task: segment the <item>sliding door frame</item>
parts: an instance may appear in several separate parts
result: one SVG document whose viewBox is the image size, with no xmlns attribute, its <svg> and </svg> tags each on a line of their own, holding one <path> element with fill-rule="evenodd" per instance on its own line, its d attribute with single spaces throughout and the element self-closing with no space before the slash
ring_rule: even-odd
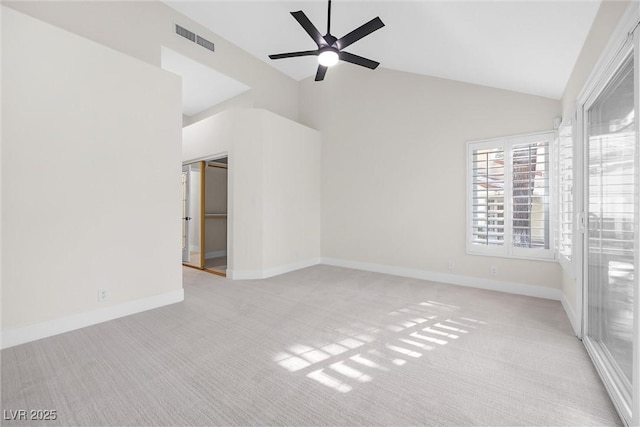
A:
<svg viewBox="0 0 640 427">
<path fill-rule="evenodd" d="M 588 326 L 588 308 L 589 304 L 587 288 L 588 282 L 588 232 L 585 212 L 588 212 L 588 152 L 586 148 L 588 135 L 587 112 L 590 107 L 598 98 L 618 69 L 631 54 L 634 58 L 634 109 L 636 117 L 634 121 L 635 139 L 635 179 L 636 196 L 640 185 L 640 179 L 638 156 L 639 151 L 640 121 L 637 116 L 640 110 L 640 32 L 637 28 L 640 21 L 640 9 L 637 2 L 631 2 L 626 10 L 603 53 L 577 100 L 578 141 L 576 153 L 583 167 L 579 168 L 580 174 L 576 178 L 576 188 L 582 199 L 578 201 L 578 229 L 583 232 L 577 235 L 582 247 L 577 263 L 578 302 L 581 306 L 581 335 L 586 348 L 623 422 L 628 425 L 640 425 L 640 365 L 640 315 L 640 291 L 639 280 L 640 254 L 639 201 L 637 196 L 635 202 L 635 243 L 634 263 L 636 268 L 633 307 L 633 368 L 630 400 L 629 405 L 624 401 L 623 393 L 616 384 L 617 382 L 606 368 L 608 362 L 601 357 L 591 339 L 587 336 Z"/>
<path fill-rule="evenodd" d="M 203 161 L 193 161 L 191 162 L 183 163 L 183 169 L 186 165 L 188 169 L 188 194 L 187 192 L 188 205 L 190 202 L 190 192 L 192 187 L 191 176 L 191 166 L 195 164 L 199 165 L 201 171 L 200 176 L 200 189 L 199 193 L 200 201 L 200 208 L 198 213 L 194 213 L 188 212 L 194 217 L 198 214 L 200 226 L 199 235 L 200 251 L 199 264 L 192 263 L 190 257 L 191 249 L 187 248 L 189 255 L 189 262 L 182 261 L 183 265 L 190 267 L 201 269 L 204 267 L 205 260 L 204 247 L 205 230 L 204 229 L 204 207 L 205 185 L 205 173 L 204 169 L 207 164 Z"/>
<path fill-rule="evenodd" d="M 183 241 L 182 260 L 183 264 L 189 262 L 189 255 L 190 251 L 189 246 L 190 239 L 189 238 L 190 226 L 189 221 L 191 220 L 189 206 L 189 190 L 190 192 L 189 183 L 189 165 L 183 165 L 182 168 L 182 209 L 182 231 L 183 235 L 182 237 Z"/>
<path fill-rule="evenodd" d="M 589 210 L 590 198 L 588 181 L 590 164 L 589 159 L 590 154 L 588 146 L 589 133 L 588 112 L 599 99 L 611 80 L 633 54 L 634 65 L 637 58 L 632 40 L 628 40 L 618 52 L 597 86 L 582 106 L 583 120 L 581 128 L 583 137 L 582 143 L 583 149 L 583 203 L 585 215 L 585 232 L 583 236 L 583 298 L 584 302 L 583 317 L 583 342 L 599 373 L 613 401 L 614 405 L 625 422 L 631 423 L 632 408 L 629 404 L 633 401 L 633 396 L 628 391 L 624 374 L 618 369 L 616 365 L 611 363 L 604 353 L 608 352 L 607 348 L 592 339 L 588 333 L 590 329 L 589 320 L 589 306 L 593 304 L 590 300 L 588 289 L 590 280 L 590 247 L 589 243 L 590 229 L 589 218 L 592 214 Z M 637 147 L 638 129 L 638 120 L 634 120 L 635 141 Z M 636 189 L 638 188 L 637 171 L 637 159 L 633 162 L 636 167 L 634 180 Z M 638 271 L 637 252 L 635 251 L 634 261 L 636 275 Z M 635 208 L 635 220 L 637 223 L 638 203 L 637 198 L 634 202 Z M 636 225 L 634 248 L 638 248 L 638 234 Z M 637 96 L 634 95 L 634 111 L 637 111 Z M 634 76 L 638 70 L 634 68 Z M 638 316 L 635 312 L 634 318 Z M 635 152 L 637 158 L 637 148 Z"/>
<path fill-rule="evenodd" d="M 632 414 L 631 425 L 640 426 L 640 287 L 639 283 L 640 279 L 636 273 L 635 281 L 636 285 L 634 292 L 633 353 L 633 359 L 635 362 L 633 366 L 632 381 Z M 633 31 L 634 48 L 634 87 L 635 91 L 634 100 L 636 143 L 635 161 L 636 169 L 636 197 L 638 197 L 638 188 L 640 185 L 640 167 L 639 154 L 640 148 L 639 144 L 640 138 L 640 121 L 637 116 L 640 111 L 640 31 L 637 30 L 637 23 Z M 636 210 L 635 221 L 636 238 L 635 247 L 635 257 L 634 261 L 636 266 L 640 266 L 640 247 L 639 243 L 640 225 L 640 214 Z M 637 199 L 636 204 L 640 203 Z"/>
<path fill-rule="evenodd" d="M 226 169 L 227 177 L 227 182 L 226 189 L 227 193 L 226 208 L 226 218 L 224 219 L 227 237 L 225 244 L 225 250 L 227 253 L 227 264 L 224 271 L 217 270 L 214 268 L 208 268 L 206 265 L 206 226 L 207 228 L 206 219 L 206 193 L 203 193 L 202 213 L 203 217 L 203 235 L 205 240 L 203 240 L 203 255 L 204 259 L 203 264 L 203 270 L 216 275 L 227 277 L 228 264 L 230 256 L 229 245 L 229 236 L 230 232 L 229 221 L 229 193 L 230 195 L 229 186 L 229 155 L 217 156 L 204 161 L 205 166 L 203 176 L 205 182 L 208 171 L 208 168 Z M 217 165 L 210 164 L 210 162 L 227 158 L 227 164 L 223 166 L 219 164 Z"/>
<path fill-rule="evenodd" d="M 234 168 L 233 161 L 233 157 L 227 151 L 197 158 L 181 163 L 184 166 L 199 164 L 202 170 L 200 185 L 200 209 L 199 216 L 201 225 L 200 230 L 201 250 L 200 265 L 196 265 L 183 262 L 183 265 L 226 277 L 232 278 L 233 260 L 233 234 L 232 219 L 234 214 L 233 205 L 233 192 L 234 178 L 231 172 Z M 228 173 L 227 180 L 227 240 L 226 244 L 227 252 L 227 265 L 225 274 L 221 274 L 205 268 L 206 244 L 205 240 L 206 236 L 205 211 L 206 187 L 206 170 L 208 163 L 223 158 L 227 158 L 227 168 Z"/>
</svg>

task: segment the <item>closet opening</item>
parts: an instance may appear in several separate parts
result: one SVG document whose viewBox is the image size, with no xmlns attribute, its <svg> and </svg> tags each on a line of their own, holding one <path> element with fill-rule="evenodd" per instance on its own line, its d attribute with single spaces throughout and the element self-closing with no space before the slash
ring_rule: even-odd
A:
<svg viewBox="0 0 640 427">
<path fill-rule="evenodd" d="M 226 156 L 187 164 L 183 165 L 182 180 L 182 204 L 183 211 L 182 225 L 182 261 L 184 265 L 204 270 L 225 277 L 228 263 L 228 157 Z"/>
</svg>

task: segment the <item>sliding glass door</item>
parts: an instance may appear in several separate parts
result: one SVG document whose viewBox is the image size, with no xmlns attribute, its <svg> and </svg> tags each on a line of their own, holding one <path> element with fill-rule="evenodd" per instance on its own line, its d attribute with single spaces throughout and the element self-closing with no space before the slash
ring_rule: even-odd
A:
<svg viewBox="0 0 640 427">
<path fill-rule="evenodd" d="M 633 372 L 634 366 L 634 300 L 637 296 L 636 255 L 638 200 L 636 127 L 635 118 L 635 97 L 634 58 L 630 53 L 619 62 L 598 94 L 590 99 L 584 107 L 585 118 L 586 202 L 587 226 L 585 240 L 585 319 L 584 342 L 618 410 L 627 423 L 631 422 Z"/>
<path fill-rule="evenodd" d="M 192 218 L 188 215 L 190 214 L 189 207 L 189 165 L 182 165 L 182 172 L 181 186 L 182 198 L 182 262 L 189 262 L 189 225 Z"/>
<path fill-rule="evenodd" d="M 196 162 L 187 165 L 183 165 L 182 184 L 183 198 L 182 202 L 183 212 L 182 223 L 183 227 L 182 248 L 182 260 L 184 264 L 202 269 L 204 265 L 203 236 L 204 232 L 203 223 L 204 213 L 202 208 L 202 204 L 204 188 L 204 177 L 203 172 L 204 166 L 204 162 Z"/>
</svg>

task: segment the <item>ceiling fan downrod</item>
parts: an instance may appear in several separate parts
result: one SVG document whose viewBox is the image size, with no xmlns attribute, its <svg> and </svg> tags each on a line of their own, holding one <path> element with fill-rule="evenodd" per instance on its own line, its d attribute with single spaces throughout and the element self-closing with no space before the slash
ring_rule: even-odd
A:
<svg viewBox="0 0 640 427">
<path fill-rule="evenodd" d="M 330 35 L 331 19 L 331 0 L 328 0 L 328 9 L 327 28 L 327 35 Z"/>
</svg>

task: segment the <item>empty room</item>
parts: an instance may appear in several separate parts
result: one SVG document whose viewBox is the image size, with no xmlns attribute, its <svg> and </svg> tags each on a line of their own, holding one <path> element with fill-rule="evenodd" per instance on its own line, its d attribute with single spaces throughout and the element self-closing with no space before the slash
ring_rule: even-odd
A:
<svg viewBox="0 0 640 427">
<path fill-rule="evenodd" d="M 634 118 L 640 102 L 640 2 L 607 0 L 403 1 L 360 0 L 236 1 L 1 1 L 0 403 L 2 426 L 353 425 L 488 426 L 640 426 L 640 287 L 637 273 L 640 226 L 639 122 Z"/>
</svg>

